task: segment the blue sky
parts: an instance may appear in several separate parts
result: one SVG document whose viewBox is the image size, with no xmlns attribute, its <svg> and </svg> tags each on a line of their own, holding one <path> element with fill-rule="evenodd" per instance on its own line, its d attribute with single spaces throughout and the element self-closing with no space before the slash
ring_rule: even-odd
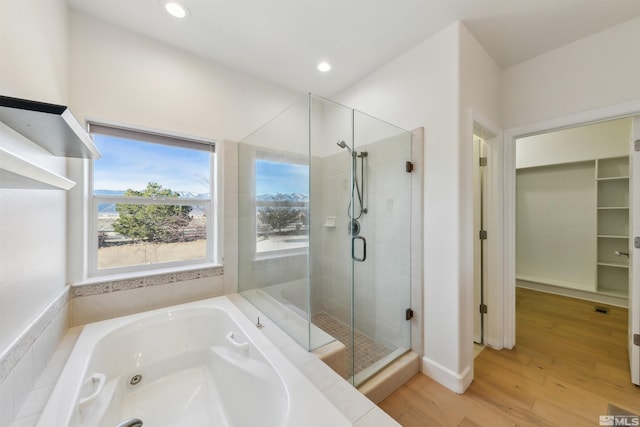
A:
<svg viewBox="0 0 640 427">
<path fill-rule="evenodd" d="M 94 190 L 105 190 L 124 191 L 130 188 L 141 192 L 149 182 L 156 182 L 174 191 L 198 193 L 209 193 L 210 167 L 210 157 L 208 152 L 192 150 L 158 144 L 142 142 L 96 134 L 93 138 L 96 145 L 103 156 L 94 162 Z M 299 193 L 308 195 L 309 176 L 308 166 L 263 160 L 256 160 L 256 194 Z"/>
<path fill-rule="evenodd" d="M 309 194 L 309 177 L 308 166 L 295 164 L 262 160 L 256 160 L 256 195 L 281 193 L 286 194 L 294 193 Z"/>
<path fill-rule="evenodd" d="M 192 150 L 159 144 L 147 143 L 96 134 L 93 139 L 103 157 L 94 162 L 94 189 L 99 190 L 118 190 L 123 191 L 130 188 L 136 190 L 143 190 L 149 182 L 156 182 L 174 191 L 182 191 L 196 193 L 208 193 L 210 176 L 210 156 L 208 152 Z"/>
</svg>

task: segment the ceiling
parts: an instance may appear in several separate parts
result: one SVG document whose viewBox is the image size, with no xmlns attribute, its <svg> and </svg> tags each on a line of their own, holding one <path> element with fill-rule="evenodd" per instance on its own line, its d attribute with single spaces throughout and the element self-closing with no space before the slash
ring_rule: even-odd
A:
<svg viewBox="0 0 640 427">
<path fill-rule="evenodd" d="M 636 17 L 640 16 L 640 1 L 636 0 L 180 0 L 190 11 L 188 18 L 177 20 L 163 11 L 163 0 L 67 0 L 71 7 L 106 21 L 292 90 L 331 96 L 458 20 L 462 21 L 502 69 Z M 335 67 L 328 73 L 320 73 L 315 66 L 322 60 L 328 60 Z"/>
</svg>

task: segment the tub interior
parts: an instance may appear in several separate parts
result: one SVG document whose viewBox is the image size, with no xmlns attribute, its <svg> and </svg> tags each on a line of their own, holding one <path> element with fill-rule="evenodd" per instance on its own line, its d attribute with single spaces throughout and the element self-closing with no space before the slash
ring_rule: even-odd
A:
<svg viewBox="0 0 640 427">
<path fill-rule="evenodd" d="M 287 393 L 283 380 L 272 366 L 224 312 L 214 309 L 202 310 L 174 310 L 162 315 L 154 316 L 126 325 L 108 334 L 98 342 L 93 356 L 88 364 L 77 401 L 76 426 L 114 426 L 125 420 L 136 418 L 151 426 L 282 426 L 287 414 Z"/>
</svg>

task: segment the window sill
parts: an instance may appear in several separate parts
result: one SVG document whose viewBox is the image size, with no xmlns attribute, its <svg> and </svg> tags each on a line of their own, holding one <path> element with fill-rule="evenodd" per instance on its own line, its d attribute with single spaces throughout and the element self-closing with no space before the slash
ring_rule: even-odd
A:
<svg viewBox="0 0 640 427">
<path fill-rule="evenodd" d="M 223 265 L 212 263 L 204 263 L 202 264 L 140 272 L 125 273 L 93 277 L 81 282 L 73 284 L 71 288 L 72 297 L 87 296 L 146 287 L 202 278 L 207 277 L 220 276 L 224 274 Z"/>
</svg>

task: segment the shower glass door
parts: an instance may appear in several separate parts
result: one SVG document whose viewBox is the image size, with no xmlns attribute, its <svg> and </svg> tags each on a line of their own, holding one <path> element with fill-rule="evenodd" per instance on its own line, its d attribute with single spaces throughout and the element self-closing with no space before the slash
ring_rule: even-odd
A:
<svg viewBox="0 0 640 427">
<path fill-rule="evenodd" d="M 354 225 L 350 226 L 352 258 L 352 293 L 353 355 L 351 368 L 353 382 L 357 387 L 411 347 L 411 331 L 407 311 L 410 307 L 411 259 L 411 213 L 412 197 L 411 174 L 407 164 L 411 159 L 411 133 L 353 109 L 353 140 L 351 170 L 351 203 L 349 215 Z"/>
<path fill-rule="evenodd" d="M 410 307 L 411 235 L 411 173 L 407 173 L 406 164 L 411 158 L 411 133 L 350 108 L 311 94 L 301 99 L 238 144 L 238 284 L 240 292 L 281 328 L 309 351 L 337 342 L 344 355 L 334 369 L 357 386 L 394 359 L 410 349 L 410 323 L 406 318 L 406 310 Z"/>
</svg>

